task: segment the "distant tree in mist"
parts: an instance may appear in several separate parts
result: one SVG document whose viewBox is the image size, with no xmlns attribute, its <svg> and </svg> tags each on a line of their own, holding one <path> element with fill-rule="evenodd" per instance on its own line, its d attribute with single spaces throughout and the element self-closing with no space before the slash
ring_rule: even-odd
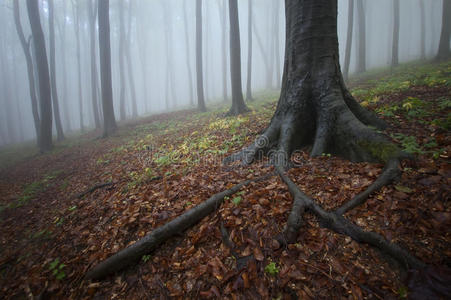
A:
<svg viewBox="0 0 451 300">
<path fill-rule="evenodd" d="M 186 55 L 186 66 L 188 75 L 189 95 L 189 101 L 190 105 L 194 105 L 194 99 L 193 82 L 191 64 L 190 60 L 191 56 L 189 37 L 188 23 L 187 10 L 187 5 L 188 1 L 183 1 L 183 13 L 184 35 L 185 39 Z"/>
<path fill-rule="evenodd" d="M 420 31 L 421 29 L 420 38 L 420 57 L 422 60 L 426 59 L 425 40 L 425 22 L 426 24 L 425 17 L 425 11 L 424 0 L 419 0 L 420 16 L 421 22 L 420 27 L 421 25 Z"/>
<path fill-rule="evenodd" d="M 442 22 L 440 39 L 438 51 L 436 58 L 440 60 L 448 59 L 451 54 L 450 49 L 451 27 L 451 0 L 443 0 L 442 17 Z"/>
<path fill-rule="evenodd" d="M 357 4 L 358 26 L 358 44 L 357 67 L 357 73 L 365 72 L 366 70 L 366 25 L 365 12 L 364 7 L 363 0 L 357 0 Z"/>
<path fill-rule="evenodd" d="M 393 0 L 393 28 L 392 53 L 392 57 L 391 66 L 394 67 L 398 65 L 399 63 L 399 39 L 400 13 L 400 4 L 399 0 Z"/>
<path fill-rule="evenodd" d="M 95 35 L 96 31 L 97 9 L 97 5 L 95 5 L 95 0 L 88 0 L 87 4 L 88 12 L 89 29 L 90 49 L 90 65 L 91 75 L 90 79 L 91 87 L 91 92 L 92 110 L 94 118 L 95 125 L 96 129 L 101 127 L 100 121 L 100 117 L 97 97 L 98 81 L 97 67 L 96 42 Z"/>
<path fill-rule="evenodd" d="M 35 80 L 34 74 L 32 57 L 30 51 L 30 41 L 25 39 L 25 38 L 20 20 L 20 14 L 19 1 L 13 1 L 14 18 L 16 30 L 24 53 L 27 67 L 28 80 L 29 86 L 29 91 L 31 103 L 32 112 L 34 124 L 38 145 L 40 145 L 40 119 L 38 109 L 38 101 L 36 93 Z"/>
<path fill-rule="evenodd" d="M 281 83 L 280 52 L 280 40 L 279 36 L 280 32 L 279 28 L 280 20 L 280 2 L 282 1 L 276 0 L 278 1 L 274 1 L 274 27 L 273 25 L 274 31 L 274 42 L 273 44 L 275 52 L 275 56 L 276 84 L 276 88 L 280 88 Z"/>
<path fill-rule="evenodd" d="M 57 88 L 56 77 L 55 47 L 55 28 L 54 23 L 55 19 L 54 14 L 54 5 L 53 0 L 48 0 L 48 9 L 49 31 L 49 48 L 50 68 L 51 90 L 53 109 L 57 134 L 57 140 L 60 141 L 64 139 L 64 135 L 61 120 L 59 106 L 59 101 Z"/>
<path fill-rule="evenodd" d="M 247 70 L 247 74 L 246 95 L 246 99 L 247 101 L 251 101 L 253 100 L 252 93 L 252 44 L 252 0 L 248 0 L 248 53 Z"/>
<path fill-rule="evenodd" d="M 198 108 L 201 112 L 205 112 L 206 110 L 205 102 L 204 97 L 203 78 L 202 49 L 202 0 L 196 0 L 196 80 L 198 104 Z"/>
<path fill-rule="evenodd" d="M 240 41 L 240 35 L 238 13 L 238 9 L 237 0 L 229 0 L 229 10 L 230 32 L 230 62 L 232 93 L 232 106 L 229 111 L 227 115 L 237 115 L 242 113 L 248 111 L 248 109 L 244 101 L 243 97 L 241 77 L 241 64 Z"/>
<path fill-rule="evenodd" d="M 167 0 L 162 1 L 163 9 L 164 25 L 165 51 L 166 63 L 165 71 L 166 69 L 166 85 L 165 89 L 166 99 L 166 109 L 176 107 L 176 101 L 177 97 L 176 92 L 176 85 L 174 71 L 174 66 L 173 62 L 174 58 L 173 39 L 173 27 L 172 12 L 170 8 Z"/>
<path fill-rule="evenodd" d="M 78 73 L 77 71 L 78 79 L 78 92 L 79 114 L 80 128 L 83 132 L 84 128 L 83 103 L 82 81 L 81 68 L 81 63 L 80 28 L 80 6 L 81 4 L 77 1 L 72 0 L 72 5 L 74 22 L 74 26 L 76 41 L 76 51 L 77 67 Z"/>
<path fill-rule="evenodd" d="M 343 70 L 343 76 L 344 80 L 347 80 L 349 75 L 349 70 L 350 62 L 352 47 L 353 32 L 354 22 L 354 0 L 348 0 L 348 15 L 347 32 L 346 41 L 345 58 Z"/>
<path fill-rule="evenodd" d="M 134 1 L 129 1 L 128 9 L 128 13 L 127 28 L 125 39 L 125 55 L 127 63 L 127 70 L 129 82 L 129 86 L 131 99 L 132 109 L 132 118 L 136 118 L 138 115 L 135 84 L 133 72 L 133 66 L 131 56 L 131 43 L 132 45 L 131 36 L 131 27 L 132 19 L 133 5 Z"/>
<path fill-rule="evenodd" d="M 38 4 L 38 0 L 27 0 L 27 4 L 28 16 L 33 38 L 36 61 L 39 86 L 39 90 L 40 118 L 41 118 L 40 131 L 39 147 L 42 152 L 46 152 L 51 150 L 53 145 L 52 142 L 52 107 L 51 96 L 50 79 L 46 49 L 45 44 L 45 40 L 41 24 Z"/>
<path fill-rule="evenodd" d="M 125 67 L 124 69 L 125 63 L 125 32 L 124 9 L 124 1 L 122 0 L 117 1 L 119 5 L 118 9 L 119 13 L 119 50 L 118 54 L 119 62 L 119 79 L 120 91 L 119 102 L 120 120 L 126 120 L 126 107 L 125 98 L 126 90 Z"/>
<path fill-rule="evenodd" d="M 109 15 L 109 0 L 98 0 L 98 7 L 99 41 L 101 85 L 102 102 L 104 123 L 103 134 L 104 137 L 108 136 L 115 132 L 117 128 L 114 114 L 112 85 L 111 66 L 110 30 Z"/>
<path fill-rule="evenodd" d="M 227 45 L 226 47 L 227 36 L 226 32 L 227 26 L 227 0 L 222 0 L 222 5 L 219 0 L 218 5 L 219 13 L 221 25 L 221 47 L 222 77 L 222 87 L 223 91 L 222 91 L 224 103 L 228 99 L 227 76 Z"/>
</svg>

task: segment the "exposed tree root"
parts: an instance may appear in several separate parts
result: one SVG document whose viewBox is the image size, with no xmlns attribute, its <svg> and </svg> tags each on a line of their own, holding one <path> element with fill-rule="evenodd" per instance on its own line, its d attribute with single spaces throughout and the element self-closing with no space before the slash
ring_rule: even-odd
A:
<svg viewBox="0 0 451 300">
<path fill-rule="evenodd" d="M 162 226 L 157 228 L 143 238 L 132 245 L 120 251 L 107 259 L 88 271 L 85 277 L 87 279 L 100 279 L 138 262 L 142 256 L 147 254 L 154 250 L 161 244 L 173 236 L 179 234 L 197 223 L 202 219 L 219 208 L 225 196 L 230 196 L 238 191 L 244 186 L 250 183 L 267 179 L 275 174 L 269 174 L 252 180 L 244 181 L 236 185 L 231 188 L 211 196 L 210 198 L 193 208 L 171 221 Z"/>
<path fill-rule="evenodd" d="M 329 228 L 338 233 L 347 235 L 358 242 L 366 243 L 377 248 L 386 254 L 397 260 L 400 264 L 408 269 L 412 268 L 417 269 L 423 269 L 426 265 L 405 250 L 401 248 L 397 245 L 389 242 L 379 234 L 372 232 L 367 232 L 346 219 L 341 215 L 335 212 L 327 212 L 311 198 L 304 194 L 299 188 L 284 172 L 282 168 L 276 167 L 281 178 L 286 184 L 294 199 L 293 209 L 290 216 L 286 231 L 289 235 L 300 228 L 301 220 L 301 215 L 296 212 L 300 212 L 299 208 L 295 208 L 295 206 L 307 209 L 317 216 L 322 226 Z"/>
<path fill-rule="evenodd" d="M 108 186 L 114 185 L 116 183 L 112 182 L 105 182 L 107 183 L 103 183 L 97 184 L 78 194 L 74 197 L 79 199 L 85 196 L 86 195 L 91 193 L 98 189 Z"/>
</svg>

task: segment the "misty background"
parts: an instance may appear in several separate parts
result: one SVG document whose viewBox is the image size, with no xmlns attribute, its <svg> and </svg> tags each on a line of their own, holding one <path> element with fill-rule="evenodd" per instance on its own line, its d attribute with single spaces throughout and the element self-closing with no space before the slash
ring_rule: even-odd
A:
<svg viewBox="0 0 451 300">
<path fill-rule="evenodd" d="M 116 119 L 121 120 L 120 106 L 121 88 L 124 94 L 125 118 L 130 120 L 133 115 L 133 98 L 135 98 L 138 116 L 192 107 L 197 103 L 195 81 L 195 0 L 110 0 L 110 13 L 112 64 L 113 97 Z M 56 63 L 56 77 L 60 111 L 63 128 L 66 134 L 95 128 L 92 100 L 91 77 L 91 62 L 88 0 L 54 0 L 55 13 Z M 35 132 L 28 85 L 27 66 L 15 26 L 12 1 L 19 1 L 21 22 L 26 39 L 31 35 L 25 0 L 0 0 L 0 126 L 0 146 L 35 139 Z M 252 43 L 252 91 L 279 89 L 282 75 L 285 41 L 285 20 L 284 1 L 270 0 L 252 0 Z M 230 101 L 229 31 L 228 0 L 204 0 L 202 9 L 204 88 L 207 105 L 215 102 Z M 399 55 L 400 63 L 421 59 L 421 44 L 422 12 L 424 13 L 425 45 L 426 59 L 435 56 L 439 43 L 442 14 L 442 0 L 400 0 L 400 30 Z M 392 59 L 393 17 L 393 0 L 366 1 L 364 1 L 366 33 L 366 63 L 367 69 L 389 66 Z M 243 87 L 245 94 L 248 44 L 248 0 L 238 0 L 241 49 L 241 64 Z M 338 0 L 338 33 L 340 48 L 340 60 L 343 67 L 348 21 L 348 0 Z M 350 63 L 350 74 L 356 71 L 359 24 L 357 20 L 357 9 L 354 9 L 354 22 L 353 41 Z M 39 0 L 40 14 L 49 56 L 49 42 L 48 1 Z M 100 110 L 100 79 L 97 79 L 97 102 Z M 98 35 L 96 31 L 95 43 L 97 60 L 99 65 Z M 79 36 L 80 48 L 79 61 L 77 54 L 77 27 Z M 123 76 L 121 77 L 120 61 L 123 57 Z M 121 37 L 121 18 L 125 37 Z M 224 77 L 228 86 L 224 91 Z M 223 57 L 226 61 L 224 70 Z"/>
</svg>

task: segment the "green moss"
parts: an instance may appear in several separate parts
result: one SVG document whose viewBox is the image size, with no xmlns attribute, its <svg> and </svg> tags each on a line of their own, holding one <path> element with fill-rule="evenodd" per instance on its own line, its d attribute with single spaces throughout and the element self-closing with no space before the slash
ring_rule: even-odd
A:
<svg viewBox="0 0 451 300">
<path fill-rule="evenodd" d="M 360 141 L 358 144 L 359 146 L 370 153 L 373 157 L 382 162 L 386 162 L 392 158 L 400 155 L 401 150 L 394 144 L 392 143 L 381 141 Z"/>
</svg>

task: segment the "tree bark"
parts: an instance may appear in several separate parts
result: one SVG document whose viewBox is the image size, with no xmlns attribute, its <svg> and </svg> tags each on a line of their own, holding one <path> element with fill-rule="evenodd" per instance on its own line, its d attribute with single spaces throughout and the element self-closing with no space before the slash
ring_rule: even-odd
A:
<svg viewBox="0 0 451 300">
<path fill-rule="evenodd" d="M 101 90 L 102 96 L 103 117 L 104 121 L 103 136 L 106 137 L 112 134 L 116 131 L 117 127 L 114 114 L 112 86 L 111 69 L 111 59 L 110 36 L 109 11 L 109 0 L 98 0 L 99 45 L 100 59 Z"/>
<path fill-rule="evenodd" d="M 81 131 L 84 131 L 84 127 L 83 104 L 83 94 L 82 90 L 81 67 L 81 60 L 80 37 L 80 2 L 72 2 L 73 6 L 74 21 L 74 25 L 76 40 L 76 50 L 78 77 L 78 85 L 79 111 L 79 115 L 80 127 Z"/>
<path fill-rule="evenodd" d="M 348 0 L 348 16 L 347 35 L 345 57 L 343 75 L 345 81 L 348 79 L 351 54 L 352 48 L 353 31 L 354 23 L 354 0 Z"/>
<path fill-rule="evenodd" d="M 253 100 L 252 95 L 252 0 L 248 0 L 248 51 L 247 72 L 247 76 L 246 95 L 246 99 L 247 101 L 251 101 Z"/>
<path fill-rule="evenodd" d="M 134 78 L 132 61 L 131 56 L 131 29 L 132 15 L 133 7 L 132 5 L 133 1 L 129 1 L 128 14 L 128 19 L 126 36 L 125 41 L 126 42 L 125 49 L 125 54 L 127 62 L 127 69 L 129 81 L 129 86 L 131 97 L 132 111 L 132 115 L 135 119 L 138 115 L 137 104 L 135 84 Z"/>
<path fill-rule="evenodd" d="M 38 109 L 38 101 L 36 93 L 35 82 L 32 57 L 30 51 L 30 44 L 25 38 L 20 20 L 20 14 L 19 1 L 13 1 L 14 19 L 17 33 L 25 56 L 26 61 L 30 96 L 32 112 L 37 140 L 37 144 L 40 145 L 40 119 Z"/>
<path fill-rule="evenodd" d="M 188 22 L 187 13 L 187 1 L 183 1 L 183 11 L 184 33 L 185 37 L 186 53 L 186 65 L 188 76 L 189 93 L 189 97 L 190 105 L 192 106 L 194 105 L 193 84 L 191 61 L 190 63 L 191 58 L 189 38 Z"/>
<path fill-rule="evenodd" d="M 438 51 L 436 58 L 438 60 L 444 60 L 448 58 L 451 54 L 450 48 L 451 28 L 451 0 L 443 0 L 442 18 L 442 22 L 440 39 Z"/>
<path fill-rule="evenodd" d="M 249 110 L 244 102 L 242 90 L 241 71 L 240 35 L 237 0 L 229 0 L 229 11 L 230 33 L 230 64 L 231 74 L 232 96 L 232 106 L 229 111 L 227 115 L 238 115 Z"/>
<path fill-rule="evenodd" d="M 27 0 L 27 4 L 28 16 L 32 33 L 34 44 L 34 49 L 37 63 L 37 67 L 39 86 L 40 102 L 39 100 L 41 117 L 39 147 L 41 152 L 47 152 L 51 150 L 53 145 L 52 142 L 52 107 L 51 98 L 50 79 L 47 55 L 45 45 L 45 41 L 39 14 L 38 1 L 36 0 Z"/>
<path fill-rule="evenodd" d="M 97 7 L 94 0 L 88 0 L 87 6 L 88 6 L 89 23 L 90 45 L 90 49 L 91 81 L 91 97 L 94 120 L 96 129 L 101 127 L 100 120 L 97 95 L 98 80 L 97 69 L 96 48 L 95 35 L 96 31 Z"/>
<path fill-rule="evenodd" d="M 393 19 L 394 23 L 393 30 L 392 53 L 392 59 L 391 66 L 393 67 L 398 66 L 399 62 L 399 30 L 400 18 L 399 16 L 400 4 L 399 0 L 394 0 L 393 3 Z"/>
<path fill-rule="evenodd" d="M 203 79 L 202 46 L 202 0 L 196 0 L 196 69 L 197 89 L 198 107 L 199 111 L 204 112 L 206 111 L 204 96 Z"/>
<path fill-rule="evenodd" d="M 54 5 L 53 0 L 48 0 L 49 36 L 50 73 L 51 85 L 51 89 L 53 109 L 54 116 L 57 133 L 57 140 L 60 141 L 64 140 L 64 135 L 60 117 L 59 102 L 56 79 L 56 74 L 55 51 L 55 42 L 54 9 Z"/>
<path fill-rule="evenodd" d="M 366 24 L 365 13 L 363 4 L 363 0 L 357 0 L 358 22 L 358 50 L 357 73 L 361 73 L 366 71 Z"/>
</svg>

